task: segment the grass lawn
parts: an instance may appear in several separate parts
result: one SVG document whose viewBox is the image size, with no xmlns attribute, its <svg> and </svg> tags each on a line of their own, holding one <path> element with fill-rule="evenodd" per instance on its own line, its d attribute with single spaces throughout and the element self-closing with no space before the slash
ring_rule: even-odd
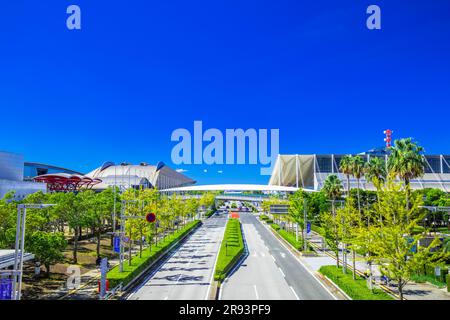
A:
<svg viewBox="0 0 450 320">
<path fill-rule="evenodd" d="M 242 233 L 239 219 L 232 218 L 228 220 L 218 258 L 215 271 L 215 281 L 223 281 L 226 275 L 232 268 L 240 258 L 244 252 L 244 246 Z"/>
<path fill-rule="evenodd" d="M 429 275 L 415 275 L 411 277 L 411 280 L 418 283 L 427 283 L 427 282 L 439 288 L 443 288 L 447 286 L 447 283 L 439 281 L 435 276 Z"/>
<path fill-rule="evenodd" d="M 131 265 L 129 265 L 128 260 L 124 261 L 123 268 L 123 272 L 121 273 L 118 265 L 109 271 L 106 278 L 110 281 L 110 288 L 113 288 L 121 283 L 125 285 L 129 283 L 150 265 L 154 261 L 162 255 L 165 251 L 182 238 L 201 222 L 197 220 L 187 224 L 187 225 L 177 231 L 167 236 L 163 241 L 159 241 L 157 246 L 154 244 L 151 248 L 147 248 L 142 251 L 142 257 L 136 256 L 131 260 Z"/>
<path fill-rule="evenodd" d="M 374 288 L 373 292 L 367 287 L 367 283 L 365 279 L 357 276 L 356 280 L 353 280 L 351 271 L 349 271 L 344 275 L 341 266 L 339 269 L 335 266 L 322 266 L 319 270 L 319 272 L 327 277 L 335 283 L 339 287 L 349 296 L 354 300 L 393 300 L 395 299 L 380 289 Z"/>
</svg>

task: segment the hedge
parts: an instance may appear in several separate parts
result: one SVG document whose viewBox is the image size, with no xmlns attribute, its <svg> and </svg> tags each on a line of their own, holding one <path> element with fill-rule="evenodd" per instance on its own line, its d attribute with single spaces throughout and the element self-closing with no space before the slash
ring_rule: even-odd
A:
<svg viewBox="0 0 450 320">
<path fill-rule="evenodd" d="M 107 273 L 107 278 L 112 289 L 121 283 L 125 286 L 133 280 L 163 254 L 168 249 L 201 223 L 201 222 L 197 220 L 190 223 L 166 237 L 166 238 L 158 243 L 158 245 L 152 245 L 151 250 L 147 248 L 142 251 L 142 257 L 136 256 L 132 258 L 130 267 L 127 260 L 124 261 L 123 266 L 123 272 L 120 272 L 120 265 L 116 266 Z"/>
<path fill-rule="evenodd" d="M 224 280 L 227 274 L 234 266 L 242 256 L 244 252 L 244 245 L 242 233 L 241 226 L 239 219 L 232 218 L 228 220 L 218 258 L 215 270 L 215 274 L 214 279 L 220 282 Z"/>
<path fill-rule="evenodd" d="M 357 276 L 356 280 L 353 280 L 351 272 L 344 274 L 341 267 L 337 268 L 336 266 L 322 266 L 319 270 L 320 273 L 327 277 L 332 281 L 342 290 L 350 297 L 354 300 L 395 300 L 392 297 L 380 289 L 378 288 L 374 288 L 373 293 L 367 286 L 367 281 L 363 277 Z"/>
<path fill-rule="evenodd" d="M 447 278 L 446 276 L 447 280 L 447 291 L 450 292 L 450 274 L 447 274 Z"/>
</svg>

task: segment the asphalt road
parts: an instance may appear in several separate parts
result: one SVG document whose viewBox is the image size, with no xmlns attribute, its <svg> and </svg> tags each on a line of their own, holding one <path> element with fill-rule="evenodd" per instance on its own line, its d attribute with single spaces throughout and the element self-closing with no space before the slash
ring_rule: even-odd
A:
<svg viewBox="0 0 450 320">
<path fill-rule="evenodd" d="M 248 248 L 248 257 L 243 261 L 241 265 L 224 283 L 221 290 L 221 300 L 333 300 L 334 298 L 312 274 L 300 263 L 298 259 L 291 254 L 290 251 L 279 242 L 272 233 L 263 226 L 254 215 L 247 213 L 242 213 L 241 217 L 244 233 Z"/>
<path fill-rule="evenodd" d="M 128 297 L 129 300 L 207 300 L 211 284 L 216 260 L 226 223 L 226 215 L 220 216 L 216 215 L 204 221 L 204 223 L 189 239 L 176 250 L 172 254 L 161 266 L 147 277 Z"/>
</svg>

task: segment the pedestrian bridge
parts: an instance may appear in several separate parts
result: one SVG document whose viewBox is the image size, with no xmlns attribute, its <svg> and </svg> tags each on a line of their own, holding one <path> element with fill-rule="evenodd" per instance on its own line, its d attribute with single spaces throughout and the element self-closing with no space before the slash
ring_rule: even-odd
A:
<svg viewBox="0 0 450 320">
<path fill-rule="evenodd" d="M 225 192 L 216 197 L 217 200 L 230 200 L 239 201 L 262 202 L 263 200 L 268 198 L 270 193 L 294 193 L 302 188 L 283 186 L 248 184 L 220 184 L 218 185 L 201 185 L 173 188 L 161 190 L 161 192 L 169 194 L 179 194 L 185 198 L 200 197 L 202 195 L 190 195 L 191 192 Z M 307 192 L 314 192 L 313 190 L 307 189 L 301 189 Z M 260 194 L 252 193 L 248 194 L 248 192 L 261 192 Z M 246 194 L 241 192 L 247 192 Z"/>
</svg>

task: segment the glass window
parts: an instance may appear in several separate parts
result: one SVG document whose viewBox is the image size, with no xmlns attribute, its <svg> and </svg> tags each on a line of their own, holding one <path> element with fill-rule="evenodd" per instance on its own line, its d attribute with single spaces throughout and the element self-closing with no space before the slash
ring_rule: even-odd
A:
<svg viewBox="0 0 450 320">
<path fill-rule="evenodd" d="M 439 156 L 427 156 L 425 157 L 428 163 L 428 164 L 425 165 L 425 173 L 441 173 L 440 158 Z"/>
<path fill-rule="evenodd" d="M 316 168 L 317 172 L 324 173 L 330 173 L 332 172 L 332 168 L 331 165 L 332 159 L 331 155 L 319 155 L 321 156 L 316 156 L 318 168 Z"/>
</svg>

